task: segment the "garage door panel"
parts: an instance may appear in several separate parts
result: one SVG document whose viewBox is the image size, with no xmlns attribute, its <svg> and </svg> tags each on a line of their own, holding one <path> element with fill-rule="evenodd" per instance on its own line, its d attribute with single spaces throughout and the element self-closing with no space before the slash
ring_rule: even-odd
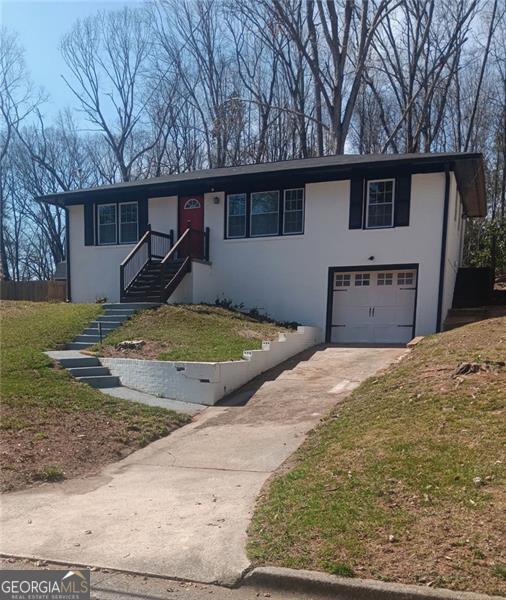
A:
<svg viewBox="0 0 506 600">
<path fill-rule="evenodd" d="M 344 326 L 333 326 L 332 341 L 335 343 L 371 343 L 371 340 L 373 333 L 370 325 L 359 325 L 355 326 L 349 325 Z"/>
<path fill-rule="evenodd" d="M 412 336 L 416 290 L 416 270 L 412 269 L 394 270 L 390 269 L 370 271 L 365 270 L 361 271 L 334 274 L 332 281 L 332 316 L 331 341 L 338 343 L 406 343 Z"/>
<path fill-rule="evenodd" d="M 368 321 L 370 308 L 369 304 L 365 305 L 342 305 L 338 304 L 334 307 L 333 314 L 333 325 L 338 326 L 353 326 L 363 324 L 369 325 Z"/>
<path fill-rule="evenodd" d="M 379 343 L 400 344 L 405 343 L 412 338 L 411 331 L 411 327 L 407 328 L 399 326 L 385 325 L 376 325 L 372 327 L 372 343 Z"/>
<path fill-rule="evenodd" d="M 386 306 L 382 306 L 374 305 L 373 310 L 372 319 L 375 325 L 390 326 L 399 326 L 412 325 L 413 317 L 413 306 L 410 302 L 409 306 L 397 304 Z"/>
</svg>

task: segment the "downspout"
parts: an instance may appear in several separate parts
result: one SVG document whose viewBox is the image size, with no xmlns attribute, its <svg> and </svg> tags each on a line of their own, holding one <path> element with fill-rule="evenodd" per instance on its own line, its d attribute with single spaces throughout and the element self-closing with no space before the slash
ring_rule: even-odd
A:
<svg viewBox="0 0 506 600">
<path fill-rule="evenodd" d="M 445 166 L 445 182 L 444 205 L 443 218 L 442 237 L 441 248 L 440 265 L 439 282 L 438 299 L 437 314 L 436 331 L 439 333 L 442 329 L 442 315 L 444 291 L 444 277 L 446 258 L 447 235 L 448 227 L 449 200 L 450 196 L 450 173 L 448 162 Z"/>
<path fill-rule="evenodd" d="M 71 303 L 71 276 L 70 253 L 70 224 L 69 211 L 67 206 L 64 206 L 65 216 L 65 236 L 66 258 L 66 269 L 67 273 L 66 284 L 66 300 Z"/>
</svg>

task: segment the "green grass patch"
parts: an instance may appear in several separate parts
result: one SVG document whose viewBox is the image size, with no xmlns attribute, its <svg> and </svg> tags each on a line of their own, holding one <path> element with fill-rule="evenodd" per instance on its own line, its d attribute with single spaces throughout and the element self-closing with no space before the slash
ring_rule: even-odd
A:
<svg viewBox="0 0 506 600">
<path fill-rule="evenodd" d="M 188 417 L 162 408 L 152 407 L 114 398 L 75 380 L 64 370 L 57 367 L 43 351 L 61 348 L 83 330 L 103 310 L 98 305 L 85 305 L 4 301 L 1 305 L 1 412 L 2 446 L 1 463 L 6 473 L 2 484 L 4 489 L 14 489 L 28 484 L 34 480 L 50 480 L 43 474 L 54 467 L 54 459 L 57 455 L 59 467 L 68 475 L 81 473 L 124 455 L 125 447 L 132 449 L 140 447 L 170 432 L 175 427 L 188 422 Z"/>
<path fill-rule="evenodd" d="M 506 591 L 497 567 L 493 574 L 489 561 L 499 561 L 504 549 L 505 476 L 504 444 L 506 437 L 504 410 L 506 402 L 506 371 L 504 367 L 460 377 L 452 376 L 460 361 L 502 361 L 506 354 L 506 318 L 477 323 L 423 340 L 409 355 L 382 374 L 366 381 L 320 426 L 313 431 L 296 455 L 292 470 L 273 479 L 258 504 L 250 529 L 249 554 L 255 563 L 321 570 L 339 574 L 342 565 L 359 576 L 414 583 L 436 581 L 439 586 L 497 593 Z"/>
<path fill-rule="evenodd" d="M 241 360 L 244 350 L 260 349 L 263 340 L 276 339 L 279 332 L 289 330 L 285 327 L 236 311 L 210 305 L 173 305 L 138 313 L 120 328 L 109 335 L 102 344 L 94 347 L 101 354 L 111 356 L 129 356 L 162 360 L 213 361 Z M 122 341 L 143 339 L 147 343 L 142 350 L 118 353 L 114 346 Z"/>
<path fill-rule="evenodd" d="M 50 482 L 62 481 L 65 477 L 64 472 L 61 468 L 53 465 L 48 465 L 40 470 L 35 472 L 33 476 L 35 480 Z"/>
<path fill-rule="evenodd" d="M 504 581 L 506 581 L 506 564 L 498 564 L 493 567 L 493 574 Z"/>
</svg>

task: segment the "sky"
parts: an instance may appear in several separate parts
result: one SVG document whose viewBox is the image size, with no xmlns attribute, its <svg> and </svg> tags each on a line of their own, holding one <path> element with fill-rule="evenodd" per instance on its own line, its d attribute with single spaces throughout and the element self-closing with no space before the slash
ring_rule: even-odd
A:
<svg viewBox="0 0 506 600">
<path fill-rule="evenodd" d="M 100 10 L 111 10 L 121 8 L 126 5 L 133 6 L 141 4 L 142 0 L 58 0 L 54 1 L 40 0 L 0 0 L 0 24 L 17 33 L 20 45 L 25 48 L 25 60 L 33 82 L 36 87 L 43 87 L 50 97 L 48 102 L 41 111 L 49 117 L 53 116 L 62 108 L 76 103 L 73 95 L 60 76 L 67 70 L 65 64 L 60 55 L 59 46 L 61 38 L 69 30 L 76 19 L 90 16 Z"/>
</svg>

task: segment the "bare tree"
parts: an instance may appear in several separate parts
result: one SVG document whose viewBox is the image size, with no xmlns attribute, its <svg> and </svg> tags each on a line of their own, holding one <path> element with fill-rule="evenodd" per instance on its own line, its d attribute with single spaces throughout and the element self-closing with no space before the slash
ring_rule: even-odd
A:
<svg viewBox="0 0 506 600">
<path fill-rule="evenodd" d="M 443 0 L 404 0 L 382 20 L 372 43 L 374 53 L 366 74 L 366 81 L 380 108 L 380 118 L 386 138 L 382 148 L 383 152 L 390 150 L 409 152 L 430 151 L 442 128 L 449 90 L 460 68 L 461 52 L 476 11 L 478 0 L 462 0 L 447 2 Z"/>
<path fill-rule="evenodd" d="M 146 16 L 142 9 L 125 8 L 120 11 L 106 13 L 102 12 L 83 20 L 79 20 L 64 38 L 61 47 L 63 56 L 73 78 L 63 78 L 76 97 L 81 110 L 94 129 L 102 134 L 116 159 L 121 179 L 125 181 L 143 175 L 142 168 L 133 169 L 159 141 L 163 130 L 164 118 L 168 108 L 156 124 L 147 119 L 146 108 L 151 98 L 146 92 L 145 85 L 149 70 L 149 62 L 152 51 L 151 35 L 147 29 Z M 145 131 L 149 126 L 156 125 L 154 130 Z M 156 82 L 152 82 L 151 90 L 156 90 Z"/>
<path fill-rule="evenodd" d="M 1 184 L 0 189 L 0 261 L 1 277 L 7 280 L 10 278 L 5 243 L 7 200 L 4 185 L 6 178 L 3 172 L 5 168 L 5 160 L 17 128 L 29 116 L 42 100 L 42 95 L 35 93 L 28 76 L 24 58 L 24 53 L 15 34 L 10 32 L 5 28 L 1 26 L 0 31 L 0 167 Z"/>
<path fill-rule="evenodd" d="M 372 42 L 379 26 L 392 9 L 394 3 L 389 0 L 380 0 L 376 2 L 362 1 L 359 6 L 351 0 L 340 2 L 306 1 L 305 12 L 309 44 L 298 26 L 297 4 L 287 0 L 264 0 L 287 34 L 296 44 L 299 51 L 310 67 L 314 81 L 317 120 L 321 123 L 324 119 L 320 105 L 324 104 L 329 123 L 328 151 L 339 154 L 344 152 L 350 126 Z M 323 135 L 321 125 L 318 136 L 318 154 L 323 152 Z"/>
</svg>

